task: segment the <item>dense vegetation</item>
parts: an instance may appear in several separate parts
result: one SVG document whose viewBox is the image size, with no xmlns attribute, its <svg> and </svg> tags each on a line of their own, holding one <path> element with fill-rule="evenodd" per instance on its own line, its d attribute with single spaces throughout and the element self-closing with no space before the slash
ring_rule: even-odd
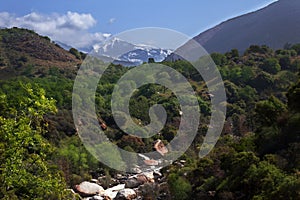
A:
<svg viewBox="0 0 300 200">
<path fill-rule="evenodd" d="M 300 97 L 300 45 L 295 45 L 275 51 L 265 46 L 250 46 L 242 56 L 236 49 L 225 54 L 213 53 L 212 57 L 219 69 L 224 81 L 227 97 L 227 108 L 226 121 L 221 137 L 213 151 L 206 158 L 199 159 L 198 152 L 206 132 L 210 115 L 210 97 L 205 84 L 189 63 L 181 60 L 174 62 L 162 62 L 181 73 L 189 80 L 197 94 L 201 112 L 201 122 L 197 136 L 189 149 L 180 159 L 186 161 L 183 166 L 175 164 L 163 169 L 168 181 L 172 199 L 297 199 L 300 195 L 300 109 L 299 105 Z M 37 72 L 40 66 L 35 66 L 23 59 L 21 69 L 32 69 L 21 74 L 17 73 L 0 81 L 0 158 L 1 162 L 0 175 L 0 199 L 64 199 L 64 188 L 70 188 L 82 181 L 104 174 L 108 177 L 113 176 L 116 172 L 99 163 L 86 151 L 77 135 L 72 119 L 71 107 L 72 89 L 75 72 L 54 64 L 39 76 Z M 130 151 L 145 152 L 151 150 L 154 141 L 160 139 L 166 143 L 172 140 L 180 123 L 178 101 L 171 91 L 159 85 L 147 85 L 140 88 L 130 100 L 130 112 L 136 123 L 145 124 L 149 123 L 148 109 L 152 104 L 160 103 L 166 108 L 168 116 L 167 123 L 161 133 L 149 139 L 142 139 L 125 134 L 116 125 L 110 111 L 110 100 L 114 85 L 124 73 L 131 69 L 118 65 L 111 65 L 99 82 L 96 98 L 97 111 L 109 128 L 105 132 L 109 138 L 121 147 Z M 8 68 L 18 70 L 17 63 L 7 61 L 8 57 L 4 57 L 5 66 L 1 68 L 0 74 Z M 85 57 L 75 49 L 72 49 L 70 54 L 80 59 Z M 110 156 L 119 157 L 118 151 Z"/>
<path fill-rule="evenodd" d="M 184 199 L 297 199 L 300 193 L 299 164 L 299 126 L 300 122 L 299 103 L 299 51 L 297 51 L 299 44 L 287 49 L 274 51 L 265 46 L 252 46 L 240 57 L 235 49 L 223 55 L 215 53 L 211 55 L 218 66 L 225 82 L 228 101 L 227 119 L 222 136 L 214 150 L 205 158 L 198 160 L 193 155 L 195 151 L 187 152 L 184 158 L 189 162 L 182 168 L 173 165 L 170 169 L 169 178 L 175 199 Z M 177 187 L 181 183 L 184 187 Z"/>
</svg>

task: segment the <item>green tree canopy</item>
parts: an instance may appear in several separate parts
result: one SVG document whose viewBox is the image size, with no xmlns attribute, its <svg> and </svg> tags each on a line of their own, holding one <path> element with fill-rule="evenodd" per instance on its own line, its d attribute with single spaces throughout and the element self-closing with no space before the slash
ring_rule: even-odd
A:
<svg viewBox="0 0 300 200">
<path fill-rule="evenodd" d="M 0 99 L 1 103 L 0 120 L 0 161 L 1 165 L 0 172 L 0 199 L 63 199 L 63 192 L 65 184 L 59 171 L 53 167 L 49 161 L 49 157 L 54 149 L 48 141 L 43 137 L 47 125 L 42 118 L 47 112 L 56 112 L 55 101 L 45 97 L 45 91 L 37 86 L 34 87 L 29 84 L 20 86 L 24 96 L 15 96 L 14 101 L 9 101 L 6 95 L 2 94 Z"/>
</svg>

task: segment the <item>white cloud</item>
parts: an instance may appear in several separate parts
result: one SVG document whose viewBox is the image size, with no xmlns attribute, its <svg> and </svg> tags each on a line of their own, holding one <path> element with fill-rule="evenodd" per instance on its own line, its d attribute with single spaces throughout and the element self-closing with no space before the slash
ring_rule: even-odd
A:
<svg viewBox="0 0 300 200">
<path fill-rule="evenodd" d="M 110 18 L 108 22 L 109 24 L 113 24 L 116 20 L 116 18 Z"/>
<path fill-rule="evenodd" d="M 112 34 L 107 33 L 103 33 L 103 36 L 106 38 L 108 38 L 112 36 Z"/>
<path fill-rule="evenodd" d="M 58 26 L 63 28 L 78 29 L 78 30 L 83 29 L 87 29 L 95 25 L 96 24 L 96 20 L 90 15 L 92 14 L 79 14 L 75 12 L 70 12 L 70 11 L 66 14 L 68 15 L 65 15 L 58 17 Z"/>
<path fill-rule="evenodd" d="M 46 15 L 34 12 L 28 14 L 23 16 L 18 17 L 13 14 L 5 12 L 0 12 L 0 27 L 19 27 L 31 29 L 42 35 L 48 35 L 52 40 L 61 42 L 79 49 L 84 49 L 93 46 L 93 44 L 101 42 L 111 34 L 94 33 L 90 33 L 89 29 L 95 26 L 97 22 L 90 14 L 71 12 L 70 11 L 65 14 L 56 14 Z"/>
</svg>

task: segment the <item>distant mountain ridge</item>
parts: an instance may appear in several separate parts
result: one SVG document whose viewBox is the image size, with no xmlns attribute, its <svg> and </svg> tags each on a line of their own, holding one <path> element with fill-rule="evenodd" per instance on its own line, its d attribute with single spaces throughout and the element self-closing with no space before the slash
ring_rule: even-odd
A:
<svg viewBox="0 0 300 200">
<path fill-rule="evenodd" d="M 157 62 L 163 61 L 166 57 L 172 53 L 172 50 L 160 48 L 142 44 L 133 44 L 115 37 L 110 39 L 102 44 L 98 44 L 94 45 L 94 52 L 103 59 L 108 62 L 112 62 L 116 64 L 121 64 L 125 66 L 136 66 L 148 61 L 149 58 L 153 58 Z"/>
<path fill-rule="evenodd" d="M 279 0 L 262 9 L 228 20 L 196 36 L 194 39 L 200 43 L 209 53 L 216 52 L 223 53 L 235 48 L 242 52 L 251 45 L 266 45 L 274 49 L 283 48 L 284 45 L 288 43 L 300 43 L 300 0 Z"/>
</svg>

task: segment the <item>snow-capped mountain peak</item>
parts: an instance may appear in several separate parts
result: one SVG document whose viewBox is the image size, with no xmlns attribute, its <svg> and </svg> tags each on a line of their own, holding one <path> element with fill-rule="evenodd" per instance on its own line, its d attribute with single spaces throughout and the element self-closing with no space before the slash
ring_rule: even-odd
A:
<svg viewBox="0 0 300 200">
<path fill-rule="evenodd" d="M 154 58 L 155 62 L 160 62 L 166 58 L 166 57 L 172 53 L 172 50 L 168 49 L 163 49 L 151 46 L 152 45 L 138 44 L 133 44 L 129 42 L 123 40 L 119 38 L 114 37 L 109 39 L 101 44 L 96 44 L 93 46 L 94 52 L 99 56 L 109 58 L 114 60 L 114 63 L 116 63 L 128 66 L 140 65 L 141 64 L 148 61 L 149 58 Z"/>
</svg>

